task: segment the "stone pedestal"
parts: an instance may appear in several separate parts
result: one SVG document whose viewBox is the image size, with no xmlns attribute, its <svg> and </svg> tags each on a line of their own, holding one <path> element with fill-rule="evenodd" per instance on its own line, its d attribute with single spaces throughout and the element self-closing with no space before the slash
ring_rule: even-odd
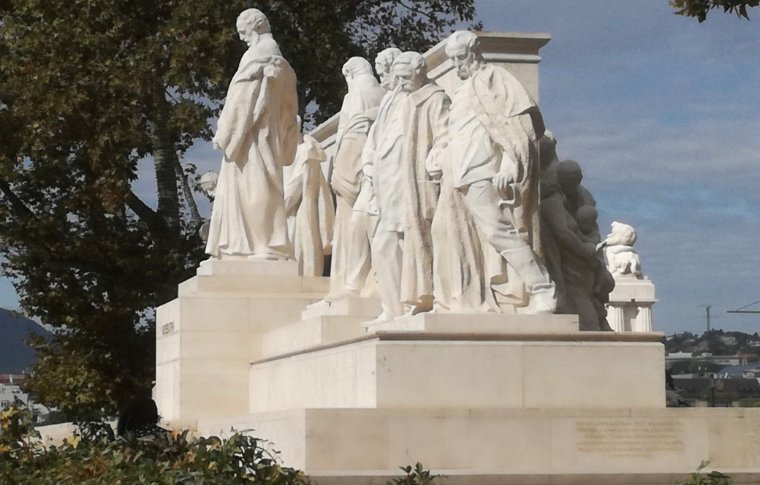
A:
<svg viewBox="0 0 760 485">
<path fill-rule="evenodd" d="M 328 279 L 298 277 L 292 263 L 254 261 L 216 262 L 201 266 L 198 275 L 180 286 L 178 299 L 158 308 L 156 401 L 168 427 L 190 427 L 203 434 L 229 434 L 231 429 L 251 430 L 255 436 L 271 441 L 286 465 L 299 467 L 321 485 L 382 483 L 399 472 L 396 467 L 420 461 L 455 484 L 669 484 L 691 472 L 706 458 L 725 473 L 736 469 L 737 483 L 750 483 L 760 461 L 760 413 L 753 409 L 665 409 L 664 351 L 657 333 L 580 332 L 575 315 L 455 314 L 423 314 L 379 324 L 366 324 L 378 301 L 352 298 L 326 307 L 307 307 L 328 292 Z"/>
<path fill-rule="evenodd" d="M 264 342 L 273 334 L 292 344 L 286 352 L 251 362 L 249 411 L 253 413 L 301 408 L 440 408 L 463 409 L 486 408 L 548 408 L 571 407 L 616 408 L 624 407 L 655 408 L 665 406 L 664 355 L 659 334 L 625 335 L 606 332 L 579 332 L 577 317 L 568 315 L 438 314 L 422 314 L 381 324 L 368 325 L 366 336 L 355 335 L 353 339 L 310 341 L 311 346 L 298 346 L 300 326 L 290 325 L 264 332 Z"/>
<path fill-rule="evenodd" d="M 157 308 L 156 341 L 156 383 L 154 395 L 162 417 L 173 423 L 194 426 L 198 419 L 245 413 L 248 409 L 247 373 L 251 359 L 263 357 L 262 336 L 265 330 L 299 320 L 304 308 L 323 296 L 328 287 L 327 279 L 298 277 L 296 262 L 260 261 L 206 261 L 198 270 L 196 276 L 182 283 L 178 290 L 178 298 Z"/>
<path fill-rule="evenodd" d="M 624 276 L 615 278 L 615 288 L 609 296 L 609 302 L 607 306 L 608 314 L 607 319 L 612 329 L 618 332 L 652 332 L 652 325 L 651 308 L 656 302 L 654 285 L 650 280 Z"/>
<path fill-rule="evenodd" d="M 255 434 L 273 441 L 284 462 L 304 470 L 320 485 L 378 485 L 398 474 L 398 466 L 420 462 L 435 473 L 446 475 L 445 484 L 482 485 L 670 485 L 681 482 L 704 460 L 710 460 L 714 468 L 733 476 L 736 484 L 760 484 L 760 413 L 753 409 L 630 409 L 589 409 L 585 408 L 535 409 L 305 409 L 246 415 L 227 420 L 200 422 L 200 432 L 216 435 L 230 433 L 230 427 L 255 430 Z"/>
</svg>

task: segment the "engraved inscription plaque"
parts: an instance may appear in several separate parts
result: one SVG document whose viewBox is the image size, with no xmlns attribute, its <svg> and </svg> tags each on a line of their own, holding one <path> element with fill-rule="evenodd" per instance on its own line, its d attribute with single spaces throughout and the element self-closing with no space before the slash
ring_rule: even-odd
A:
<svg viewBox="0 0 760 485">
<path fill-rule="evenodd" d="M 577 449 L 579 453 L 597 454 L 615 458 L 650 458 L 655 455 L 663 453 L 683 453 L 685 449 L 683 438 L 683 424 L 678 420 L 665 420 L 638 418 L 632 419 L 611 418 L 607 419 L 579 420 L 576 424 L 576 430 L 578 434 Z"/>
</svg>

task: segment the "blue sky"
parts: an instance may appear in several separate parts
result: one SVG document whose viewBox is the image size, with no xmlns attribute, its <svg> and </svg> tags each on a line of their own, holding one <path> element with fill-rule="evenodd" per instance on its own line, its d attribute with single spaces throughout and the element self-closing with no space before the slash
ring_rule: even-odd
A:
<svg viewBox="0 0 760 485">
<path fill-rule="evenodd" d="M 584 170 L 584 184 L 594 193 L 599 205 L 601 230 L 606 233 L 613 219 L 634 225 L 640 237 L 636 244 L 645 272 L 656 285 L 658 301 L 653 310 L 654 329 L 667 332 L 704 330 L 704 304 L 713 304 L 713 327 L 753 332 L 760 331 L 760 314 L 744 316 L 724 313 L 760 299 L 760 251 L 760 99 L 760 9 L 750 10 L 751 21 L 714 11 L 703 24 L 673 14 L 666 0 L 476 0 L 477 14 L 487 31 L 550 32 L 553 40 L 541 50 L 540 81 L 541 108 L 548 126 L 558 138 L 559 157 L 579 160 Z M 200 144 L 188 153 L 188 160 L 197 163 L 200 172 L 218 168 L 219 158 L 208 144 Z M 0 281 L 0 307 L 17 308 L 17 296 L 6 280 Z M 148 199 L 154 198 L 153 183 L 149 175 L 141 179 L 134 189 Z M 147 160 L 140 173 L 151 174 Z M 199 200 L 206 215 L 209 206 Z"/>
<path fill-rule="evenodd" d="M 713 327 L 753 332 L 760 331 L 760 314 L 748 316 L 725 314 L 729 310 L 760 300 L 760 252 L 760 95 L 760 9 L 750 10 L 751 21 L 713 11 L 705 23 L 673 15 L 666 0 L 613 1 L 607 0 L 477 0 L 477 13 L 487 31 L 550 32 L 553 40 L 541 50 L 540 81 L 541 108 L 548 126 L 558 138 L 559 157 L 579 160 L 584 170 L 584 183 L 597 197 L 602 231 L 606 233 L 612 220 L 629 223 L 639 231 L 637 246 L 645 272 L 656 285 L 658 301 L 653 310 L 655 329 L 668 332 L 705 329 L 704 304 L 713 304 Z"/>
</svg>

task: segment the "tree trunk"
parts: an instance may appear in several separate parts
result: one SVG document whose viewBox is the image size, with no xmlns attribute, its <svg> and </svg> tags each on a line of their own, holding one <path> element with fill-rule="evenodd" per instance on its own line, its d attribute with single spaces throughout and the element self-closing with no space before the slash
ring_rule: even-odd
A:
<svg viewBox="0 0 760 485">
<path fill-rule="evenodd" d="M 169 107 L 164 95 L 163 88 L 160 89 L 160 96 L 157 100 L 157 110 L 153 134 L 153 143 L 154 149 L 153 153 L 158 202 L 157 211 L 158 215 L 163 218 L 170 232 L 175 235 L 179 235 L 180 223 L 180 211 L 176 167 L 179 161 L 168 126 L 168 113 Z"/>
<path fill-rule="evenodd" d="M 192 190 L 189 185 L 187 177 L 178 158 L 175 167 L 176 171 L 176 175 L 180 182 L 183 196 L 186 202 L 191 219 L 192 226 L 194 230 L 199 229 L 203 222 L 200 215 L 196 202 L 195 202 Z"/>
</svg>

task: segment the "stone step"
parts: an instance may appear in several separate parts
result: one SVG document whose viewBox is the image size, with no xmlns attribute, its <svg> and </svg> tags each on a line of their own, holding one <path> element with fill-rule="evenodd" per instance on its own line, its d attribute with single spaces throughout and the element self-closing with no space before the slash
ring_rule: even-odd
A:
<svg viewBox="0 0 760 485">
<path fill-rule="evenodd" d="M 273 295 L 280 294 L 292 297 L 299 297 L 320 298 L 324 297 L 329 289 L 329 279 L 321 277 L 305 277 L 289 275 L 198 275 L 181 283 L 178 287 L 178 296 L 190 296 L 202 293 L 239 293 L 254 296 L 258 294 Z"/>
<path fill-rule="evenodd" d="M 298 267 L 296 261 L 262 260 L 236 259 L 228 260 L 209 259 L 201 263 L 196 272 L 198 275 L 211 276 L 298 276 Z"/>
<path fill-rule="evenodd" d="M 436 313 L 427 312 L 415 315 L 401 317 L 385 322 L 363 324 L 368 333 L 373 333 L 386 331 L 395 332 L 401 332 L 405 331 L 462 334 L 564 334 L 578 331 L 578 315 L 544 315 L 485 313 L 476 314 Z"/>
<path fill-rule="evenodd" d="M 711 468 L 731 475 L 736 484 L 760 484 L 760 449 L 757 445 L 757 431 L 760 427 L 760 408 L 727 408 L 591 409 L 587 408 L 452 410 L 431 407 L 423 410 L 385 409 L 311 409 L 243 415 L 225 420 L 204 420 L 198 423 L 201 435 L 229 435 L 231 429 L 248 432 L 260 439 L 269 441 L 280 453 L 283 464 L 303 470 L 320 485 L 365 485 L 386 483 L 385 477 L 401 466 L 421 461 L 426 468 L 449 477 L 440 483 L 466 485 L 659 485 L 680 483 L 708 456 Z"/>
<path fill-rule="evenodd" d="M 371 297 L 348 296 L 335 301 L 331 301 L 323 300 L 307 307 L 302 313 L 302 318 L 304 320 L 321 316 L 334 315 L 347 316 L 364 317 L 364 320 L 370 320 L 381 314 L 381 306 L 379 298 Z"/>
<path fill-rule="evenodd" d="M 363 336 L 365 332 L 361 325 L 364 317 L 333 315 L 324 315 L 303 320 L 266 331 L 262 337 L 262 353 L 265 358 L 309 349 L 321 346 L 352 339 Z"/>
<path fill-rule="evenodd" d="M 574 407 L 597 409 L 624 408 L 659 408 L 665 405 L 664 352 L 660 334 L 622 334 L 611 332 L 576 332 L 561 334 L 458 334 L 406 331 L 402 332 L 380 332 L 348 341 L 254 361 L 249 372 L 249 412 L 259 412 L 306 408 L 394 408 L 417 409 L 551 408 Z"/>
</svg>

